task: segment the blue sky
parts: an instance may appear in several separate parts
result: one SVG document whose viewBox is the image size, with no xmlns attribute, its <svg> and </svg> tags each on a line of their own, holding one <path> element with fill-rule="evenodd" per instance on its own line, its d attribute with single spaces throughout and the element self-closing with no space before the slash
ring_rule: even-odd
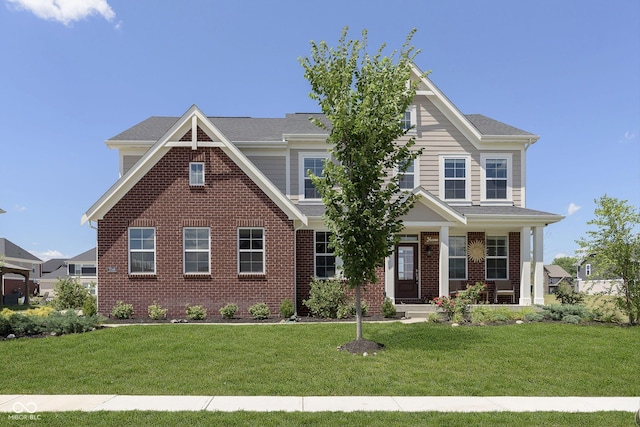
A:
<svg viewBox="0 0 640 427">
<path fill-rule="evenodd" d="M 324 40 L 335 46 L 343 26 L 349 26 L 351 39 L 367 28 L 372 51 L 383 43 L 399 48 L 412 27 L 419 29 L 412 43 L 422 51 L 415 62 L 421 69 L 433 71 L 430 77 L 464 114 L 480 113 L 542 136 L 528 151 L 527 180 L 527 207 L 568 216 L 564 221 L 545 228 L 545 262 L 560 254 L 573 255 L 576 240 L 589 228 L 585 223 L 593 217 L 594 199 L 607 194 L 640 206 L 640 3 L 636 0 L 546 0 L 528 1 L 496 0 L 419 1 L 391 6 L 389 0 L 300 1 L 184 0 L 0 0 L 0 126 L 2 138 L 0 164 L 0 207 L 7 212 L 0 216 L 0 234 L 43 259 L 74 256 L 95 245 L 95 230 L 79 224 L 81 216 L 118 178 L 118 153 L 107 148 L 103 141 L 152 115 L 180 116 L 194 103 L 210 116 L 283 117 L 286 113 L 320 111 L 308 97 L 309 88 L 297 59 L 310 53 L 309 40 Z"/>
</svg>

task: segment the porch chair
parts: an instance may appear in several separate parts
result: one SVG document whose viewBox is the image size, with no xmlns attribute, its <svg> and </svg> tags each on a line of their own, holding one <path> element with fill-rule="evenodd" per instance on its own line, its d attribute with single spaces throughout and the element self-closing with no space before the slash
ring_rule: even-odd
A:
<svg viewBox="0 0 640 427">
<path fill-rule="evenodd" d="M 449 294 L 450 296 L 454 296 L 457 292 L 462 291 L 466 289 L 466 283 L 463 281 L 450 281 L 449 284 Z"/>
<path fill-rule="evenodd" d="M 498 296 L 502 295 L 506 295 L 511 296 L 511 303 L 514 304 L 515 302 L 515 290 L 510 280 L 505 281 L 496 281 L 495 286 L 494 303 L 498 304 Z"/>
</svg>

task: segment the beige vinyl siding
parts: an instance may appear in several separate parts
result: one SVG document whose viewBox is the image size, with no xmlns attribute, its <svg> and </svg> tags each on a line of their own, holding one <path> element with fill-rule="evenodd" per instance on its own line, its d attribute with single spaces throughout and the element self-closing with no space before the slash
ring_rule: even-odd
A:
<svg viewBox="0 0 640 427">
<path fill-rule="evenodd" d="M 458 155 L 467 154 L 471 156 L 470 174 L 471 184 L 471 199 L 473 204 L 479 204 L 481 199 L 481 179 L 484 179 L 480 162 L 481 153 L 436 107 L 433 103 L 423 96 L 416 97 L 417 105 L 417 122 L 415 138 L 416 142 L 415 148 L 423 148 L 423 153 L 420 159 L 419 168 L 420 185 L 430 193 L 440 197 L 440 181 L 441 177 L 440 158 L 441 154 Z M 515 205 L 521 205 L 522 199 L 521 184 L 521 150 L 499 150 L 499 145 L 495 153 L 512 153 L 512 172 L 513 200 Z M 488 154 L 494 151 L 483 151 Z"/>
<path fill-rule="evenodd" d="M 286 194 L 286 160 L 285 156 L 248 156 L 249 160 L 252 161 L 257 168 L 284 194 Z"/>
<path fill-rule="evenodd" d="M 127 173 L 135 164 L 142 156 L 143 155 L 123 155 L 122 168 L 123 168 L 122 173 L 123 175 Z"/>
</svg>

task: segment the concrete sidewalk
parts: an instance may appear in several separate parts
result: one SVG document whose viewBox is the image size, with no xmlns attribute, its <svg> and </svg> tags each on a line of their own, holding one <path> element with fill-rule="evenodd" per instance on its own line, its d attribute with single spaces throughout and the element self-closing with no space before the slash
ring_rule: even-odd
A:
<svg viewBox="0 0 640 427">
<path fill-rule="evenodd" d="M 640 410 L 640 397 L 520 397 L 498 396 L 490 397 L 422 396 L 418 397 L 406 396 L 310 396 L 306 397 L 292 396 L 137 396 L 115 395 L 0 395 L 0 412 L 16 414 L 32 414 L 40 412 L 89 411 L 129 411 L 133 410 L 154 411 L 254 411 L 258 412 L 279 411 L 321 412 L 386 411 L 419 412 L 433 411 L 438 412 L 533 412 L 537 411 L 582 412 L 611 411 L 636 412 Z"/>
</svg>

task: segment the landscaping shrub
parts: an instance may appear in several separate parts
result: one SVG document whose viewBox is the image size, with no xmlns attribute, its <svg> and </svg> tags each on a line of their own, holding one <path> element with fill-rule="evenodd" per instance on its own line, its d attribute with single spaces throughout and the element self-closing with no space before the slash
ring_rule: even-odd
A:
<svg viewBox="0 0 640 427">
<path fill-rule="evenodd" d="M 122 301 L 118 301 L 117 305 L 112 308 L 111 314 L 114 318 L 119 319 L 130 319 L 134 313 L 132 304 L 126 304 Z"/>
<path fill-rule="evenodd" d="M 356 312 L 355 302 L 350 303 L 339 306 L 336 315 L 336 319 L 343 319 L 352 318 L 356 316 Z M 365 300 L 361 300 L 361 307 L 362 315 L 365 316 L 368 314 L 368 305 Z"/>
<path fill-rule="evenodd" d="M 288 318 L 292 317 L 295 313 L 295 310 L 294 305 L 292 301 L 288 299 L 286 299 L 281 302 L 279 310 L 280 310 L 280 314 L 282 318 Z"/>
<path fill-rule="evenodd" d="M 440 323 L 442 320 L 440 314 L 431 312 L 427 315 L 426 322 L 429 323 Z"/>
<path fill-rule="evenodd" d="M 531 322 L 539 322 L 545 319 L 544 315 L 540 313 L 535 312 L 532 312 L 525 314 L 523 321 L 524 320 Z"/>
<path fill-rule="evenodd" d="M 200 305 L 197 305 L 193 306 L 187 305 L 186 308 L 186 314 L 189 319 L 194 320 L 201 320 L 205 319 L 206 315 L 206 309 Z"/>
<path fill-rule="evenodd" d="M 42 324 L 41 321 L 42 318 L 34 317 L 16 313 L 12 315 L 8 319 L 12 333 L 25 336 L 28 335 L 33 335 L 41 333 L 45 329 Z"/>
<path fill-rule="evenodd" d="M 487 285 L 478 281 L 475 285 L 468 285 L 466 289 L 457 293 L 454 297 L 444 296 L 432 299 L 431 303 L 437 306 L 447 314 L 447 318 L 453 322 L 460 323 L 464 321 L 469 311 L 469 305 L 475 303 L 480 299 L 481 293 L 485 291 L 487 287 Z"/>
<path fill-rule="evenodd" d="M 88 295 L 82 307 L 82 311 L 84 316 L 95 316 L 97 313 L 97 304 L 96 297 L 92 295 Z"/>
<path fill-rule="evenodd" d="M 166 317 L 166 314 L 168 310 L 167 308 L 163 308 L 158 304 L 154 301 L 152 305 L 148 306 L 148 314 L 151 319 L 156 320 L 162 319 Z"/>
<path fill-rule="evenodd" d="M 220 314 L 226 319 L 233 319 L 235 315 L 238 310 L 238 305 L 234 303 L 228 303 L 223 307 L 219 310 Z"/>
<path fill-rule="evenodd" d="M 75 309 L 81 309 L 85 303 L 86 299 L 90 297 L 90 294 L 86 288 L 75 278 L 60 278 L 54 285 L 55 296 L 52 303 L 56 310 Z"/>
<path fill-rule="evenodd" d="M 259 303 L 252 305 L 248 310 L 254 319 L 261 320 L 266 319 L 270 316 L 270 311 L 266 303 Z"/>
<path fill-rule="evenodd" d="M 601 322 L 610 323 L 619 323 L 623 322 L 623 319 L 614 299 L 612 299 L 606 295 L 600 295 L 595 298 L 592 309 L 594 320 Z"/>
<path fill-rule="evenodd" d="M 577 324 L 581 323 L 582 319 L 580 316 L 576 315 L 567 315 L 562 318 L 562 321 L 568 323 Z"/>
<path fill-rule="evenodd" d="M 566 283 L 561 283 L 557 288 L 555 293 L 556 299 L 560 300 L 562 305 L 571 305 L 582 304 L 585 298 L 585 294 L 581 292 L 576 292 L 570 285 Z"/>
<path fill-rule="evenodd" d="M 544 306 L 542 313 L 544 316 L 546 318 L 557 321 L 562 320 L 567 316 L 577 316 L 583 320 L 588 321 L 593 320 L 594 316 L 592 312 L 586 307 L 582 305 L 565 305 L 551 304 L 553 305 Z"/>
<path fill-rule="evenodd" d="M 324 318 L 337 318 L 339 307 L 347 305 L 348 300 L 344 284 L 341 281 L 333 279 L 327 280 L 313 279 L 310 285 L 309 299 L 303 300 L 303 304 L 308 308 L 313 316 Z"/>
<path fill-rule="evenodd" d="M 48 332 L 53 332 L 59 335 L 66 334 L 87 332 L 93 330 L 99 326 L 102 321 L 101 317 L 96 315 L 88 316 L 79 316 L 74 310 L 69 310 L 64 313 L 57 312 L 52 314 L 44 320 L 43 328 Z"/>
<path fill-rule="evenodd" d="M 382 313 L 385 318 L 392 318 L 396 317 L 397 313 L 397 310 L 395 306 L 392 302 L 390 298 L 386 297 L 385 298 L 382 304 L 381 309 Z"/>
<path fill-rule="evenodd" d="M 11 325 L 8 319 L 3 316 L 0 316 L 0 336 L 4 336 L 8 335 L 12 332 Z"/>
<path fill-rule="evenodd" d="M 477 324 L 496 322 L 507 322 L 513 320 L 515 316 L 515 312 L 512 311 L 507 308 L 503 307 L 492 307 L 481 306 L 473 308 L 470 312 L 470 318 L 472 323 Z"/>
</svg>

